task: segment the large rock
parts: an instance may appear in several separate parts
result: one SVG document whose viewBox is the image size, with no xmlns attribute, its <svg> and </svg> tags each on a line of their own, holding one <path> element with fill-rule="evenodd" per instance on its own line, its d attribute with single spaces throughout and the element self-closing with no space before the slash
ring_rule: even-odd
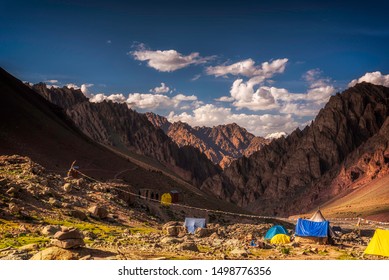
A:
<svg viewBox="0 0 389 280">
<path fill-rule="evenodd" d="M 52 225 L 48 225 L 44 227 L 43 228 L 41 231 L 42 234 L 46 236 L 53 236 L 59 231 L 61 231 L 61 227 L 59 226 Z"/>
<path fill-rule="evenodd" d="M 209 236 L 211 233 L 211 231 L 209 229 L 205 228 L 197 228 L 195 232 L 195 236 L 201 238 Z"/>
<path fill-rule="evenodd" d="M 9 209 L 11 213 L 19 213 L 20 211 L 20 207 L 19 207 L 14 203 L 10 203 L 9 205 Z"/>
<path fill-rule="evenodd" d="M 66 193 L 70 193 L 71 192 L 73 188 L 71 184 L 70 183 L 66 183 L 63 185 L 63 189 Z"/>
<path fill-rule="evenodd" d="M 85 244 L 83 240 L 84 239 L 66 239 L 62 240 L 54 239 L 52 240 L 51 241 L 52 245 L 65 249 L 76 248 L 84 246 Z"/>
<path fill-rule="evenodd" d="M 181 250 L 185 250 L 190 251 L 197 252 L 199 251 L 197 245 L 192 241 L 187 241 L 177 246 L 177 249 Z"/>
<path fill-rule="evenodd" d="M 83 221 L 87 220 L 87 216 L 83 211 L 77 210 L 71 210 L 67 212 L 68 215 L 75 218 Z"/>
<path fill-rule="evenodd" d="M 83 239 L 83 236 L 81 232 L 77 229 L 71 229 L 67 231 L 60 231 L 55 234 L 53 238 L 60 240 L 69 239 Z"/>
<path fill-rule="evenodd" d="M 51 247 L 39 252 L 30 258 L 30 260 L 74 260 L 78 259 L 77 254 L 76 254 L 72 252 L 71 251 L 56 247 Z"/>
<path fill-rule="evenodd" d="M 103 219 L 107 218 L 108 214 L 108 210 L 107 212 L 106 208 L 99 206 L 93 206 L 89 208 L 88 211 L 93 218 Z"/>
</svg>

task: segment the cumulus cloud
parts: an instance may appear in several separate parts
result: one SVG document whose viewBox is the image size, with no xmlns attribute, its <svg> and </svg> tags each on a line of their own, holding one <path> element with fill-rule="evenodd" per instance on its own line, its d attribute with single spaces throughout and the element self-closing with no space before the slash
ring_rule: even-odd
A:
<svg viewBox="0 0 389 280">
<path fill-rule="evenodd" d="M 66 86 L 67 88 L 77 90 L 81 88 L 77 85 L 73 83 L 70 83 L 66 84 Z"/>
<path fill-rule="evenodd" d="M 382 85 L 388 87 L 389 87 L 389 75 L 384 75 L 379 71 L 375 71 L 377 72 L 369 72 L 357 79 L 352 80 L 349 84 L 348 86 L 350 87 L 354 86 L 358 83 L 364 82 L 368 82 L 377 85 Z"/>
<path fill-rule="evenodd" d="M 162 72 L 172 72 L 189 66 L 194 64 L 195 65 L 205 63 L 214 57 L 201 57 L 199 53 L 197 52 L 190 53 L 189 55 L 184 55 L 180 53 L 175 50 L 150 50 L 146 49 L 144 45 L 140 44 L 136 50 L 128 53 L 128 54 L 132 55 L 135 60 L 142 61 L 147 61 L 148 66 Z"/>
<path fill-rule="evenodd" d="M 123 103 L 126 101 L 126 97 L 122 94 L 112 94 L 108 96 L 102 93 L 98 93 L 100 94 L 92 95 L 89 99 L 89 101 L 93 103 L 98 103 L 102 102 L 106 100 L 111 101 L 117 103 Z"/>
<path fill-rule="evenodd" d="M 218 101 L 232 102 L 233 106 L 239 109 L 245 108 L 254 111 L 260 111 L 278 109 L 281 113 L 294 114 L 300 116 L 315 116 L 322 106 L 327 102 L 331 95 L 335 93 L 335 89 L 331 84 L 331 80 L 327 78 L 322 78 L 320 69 L 313 69 L 308 71 L 303 76 L 309 86 L 305 93 L 290 93 L 287 89 L 260 85 L 266 78 L 263 76 L 255 76 L 247 81 L 240 79 L 235 80 L 232 85 L 230 91 L 230 97 L 222 96 Z"/>
<path fill-rule="evenodd" d="M 177 114 L 173 111 L 167 116 L 168 120 L 172 122 L 180 121 L 185 122 L 193 126 L 213 126 L 223 124 L 236 123 L 256 135 L 266 135 L 274 132 L 275 131 L 283 131 L 292 132 L 299 124 L 293 118 L 291 114 L 281 115 L 276 115 L 266 114 L 262 115 L 246 114 L 237 114 L 233 112 L 231 108 L 222 107 L 218 107 L 212 104 L 206 104 L 194 110 L 192 114 L 185 112 Z"/>
<path fill-rule="evenodd" d="M 175 109 L 183 110 L 196 108 L 204 104 L 194 95 L 190 95 L 178 94 L 172 97 L 163 94 L 141 93 L 130 93 L 127 97 L 120 93 L 108 95 L 101 93 L 95 95 L 91 95 L 89 98 L 90 102 L 97 103 L 105 101 L 110 101 L 118 103 L 126 103 L 129 108 L 136 109 L 145 109 L 149 110 L 160 109 L 166 109 L 170 110 Z"/>
<path fill-rule="evenodd" d="M 277 139 L 287 135 L 287 133 L 283 132 L 276 132 L 268 134 L 264 137 L 267 139 Z"/>
<path fill-rule="evenodd" d="M 217 77 L 231 75 L 239 75 L 248 77 L 261 76 L 263 79 L 272 77 L 275 73 L 283 73 L 285 69 L 286 64 L 288 60 L 287 58 L 282 59 L 278 59 L 270 62 L 265 62 L 260 65 L 255 65 L 255 61 L 250 58 L 245 60 L 240 61 L 233 64 L 227 65 L 211 66 L 206 68 L 206 73 L 209 75 L 213 75 Z"/>
<path fill-rule="evenodd" d="M 90 83 L 88 84 L 82 84 L 80 88 L 82 93 L 86 96 L 88 96 L 86 97 L 90 96 L 89 88 L 95 85 Z"/>
<path fill-rule="evenodd" d="M 150 92 L 157 93 L 167 93 L 171 90 L 170 89 L 167 85 L 166 87 L 166 84 L 162 82 L 161 85 L 162 86 L 156 87 L 155 88 L 150 90 Z"/>
<path fill-rule="evenodd" d="M 126 102 L 130 108 L 149 109 L 160 109 L 179 108 L 180 105 L 185 102 L 193 102 L 197 101 L 197 96 L 193 95 L 188 96 L 183 94 L 178 94 L 172 97 L 167 96 L 162 94 L 156 94 L 134 93 L 130 93 Z"/>
<path fill-rule="evenodd" d="M 59 81 L 55 79 L 53 79 L 44 81 L 46 83 L 55 84 L 59 82 Z"/>
</svg>

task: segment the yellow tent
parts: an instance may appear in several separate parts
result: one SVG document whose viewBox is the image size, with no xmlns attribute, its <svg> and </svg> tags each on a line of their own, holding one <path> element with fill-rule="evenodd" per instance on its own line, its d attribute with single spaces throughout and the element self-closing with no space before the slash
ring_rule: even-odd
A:
<svg viewBox="0 0 389 280">
<path fill-rule="evenodd" d="M 277 234 L 271 238 L 270 243 L 273 244 L 283 244 L 290 243 L 290 237 L 288 235 L 284 234 Z"/>
<path fill-rule="evenodd" d="M 376 230 L 373 237 L 369 243 L 364 253 L 366 254 L 377 255 L 385 256 L 389 257 L 389 230 L 376 229 Z"/>
<path fill-rule="evenodd" d="M 163 195 L 162 193 L 161 200 L 161 204 L 165 206 L 169 206 L 172 202 L 172 198 L 170 193 L 164 193 Z"/>
</svg>

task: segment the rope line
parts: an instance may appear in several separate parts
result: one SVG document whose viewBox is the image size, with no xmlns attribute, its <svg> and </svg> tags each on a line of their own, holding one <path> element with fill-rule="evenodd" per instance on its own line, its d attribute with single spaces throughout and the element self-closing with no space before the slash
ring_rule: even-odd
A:
<svg viewBox="0 0 389 280">
<path fill-rule="evenodd" d="M 245 214 L 218 210 L 202 208 L 192 206 L 176 203 L 171 203 L 170 206 L 179 207 L 184 208 L 191 209 L 219 214 L 234 216 L 249 218 L 264 219 L 274 219 L 288 222 L 293 221 L 293 222 L 297 220 L 296 218 L 287 218 L 271 216 L 264 216 Z M 358 221 L 364 222 L 368 224 L 389 225 L 389 222 L 382 222 L 370 220 L 362 218 L 332 218 L 328 221 Z M 148 198 L 139 194 L 134 193 L 129 191 L 114 187 L 111 187 L 111 189 L 115 189 L 117 190 L 145 200 L 160 203 L 160 200 Z M 87 175 L 78 170 L 72 169 L 81 175 L 86 178 L 100 184 L 107 184 L 102 182 Z"/>
</svg>

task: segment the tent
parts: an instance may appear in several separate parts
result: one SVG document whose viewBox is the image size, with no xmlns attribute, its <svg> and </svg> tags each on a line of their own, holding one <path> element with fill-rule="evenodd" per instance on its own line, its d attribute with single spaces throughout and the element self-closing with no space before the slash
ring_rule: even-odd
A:
<svg viewBox="0 0 389 280">
<path fill-rule="evenodd" d="M 266 232 L 265 239 L 265 240 L 269 240 L 273 238 L 275 235 L 280 234 L 284 234 L 288 235 L 288 233 L 286 229 L 281 225 L 276 225 L 272 227 Z"/>
<path fill-rule="evenodd" d="M 205 228 L 206 224 L 205 218 L 185 218 L 185 224 L 184 224 L 188 231 L 190 233 L 194 234 L 196 229 L 199 228 Z"/>
<path fill-rule="evenodd" d="M 328 221 L 317 222 L 309 220 L 307 220 L 299 218 L 297 221 L 295 232 L 297 242 L 302 241 L 318 243 L 322 243 L 324 244 L 328 242 L 328 238 L 330 234 L 330 230 L 329 223 Z"/>
<path fill-rule="evenodd" d="M 310 218 L 310 221 L 321 222 L 326 221 L 326 220 L 323 215 L 321 211 L 320 210 L 320 209 L 316 211 L 314 215 Z"/>
<path fill-rule="evenodd" d="M 172 198 L 170 194 L 171 193 L 164 193 L 163 195 L 162 193 L 161 200 L 161 204 L 165 206 L 169 206 L 172 202 Z"/>
<path fill-rule="evenodd" d="M 364 254 L 368 254 L 375 255 L 385 256 L 389 257 L 389 230 L 376 229 L 376 230 L 372 238 L 364 252 Z"/>
<path fill-rule="evenodd" d="M 288 235 L 284 234 L 277 234 L 271 238 L 270 243 L 273 244 L 283 244 L 290 243 L 290 237 Z"/>
</svg>

